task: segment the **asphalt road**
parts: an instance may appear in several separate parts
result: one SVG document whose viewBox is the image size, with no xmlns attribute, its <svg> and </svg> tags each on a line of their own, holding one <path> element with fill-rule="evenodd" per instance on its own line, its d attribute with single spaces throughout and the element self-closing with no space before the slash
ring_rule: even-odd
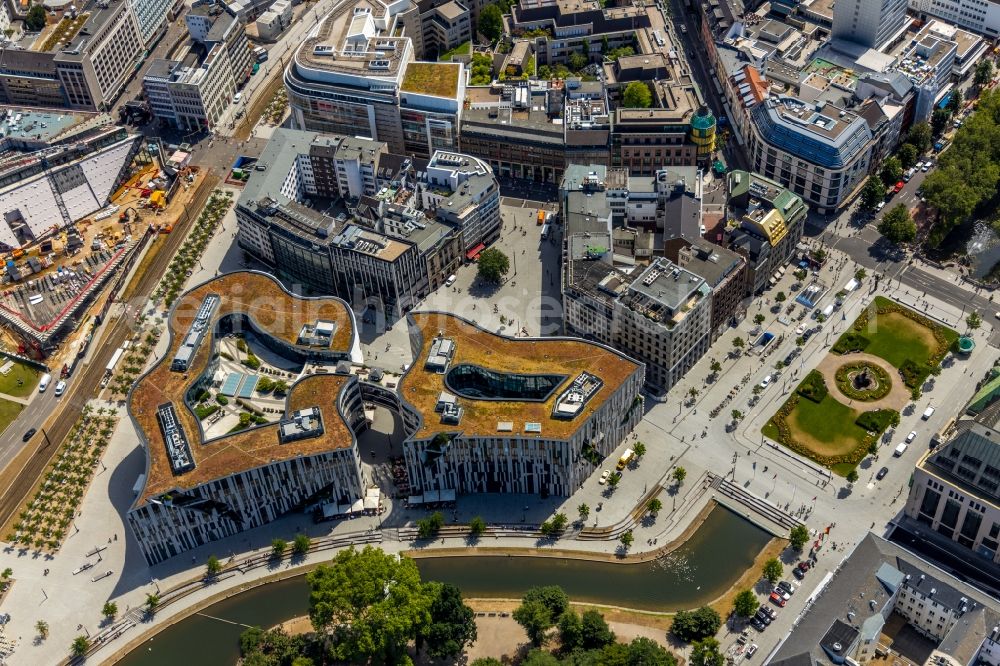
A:
<svg viewBox="0 0 1000 666">
<path fill-rule="evenodd" d="M 42 440 L 41 428 L 44 423 L 48 437 L 43 446 L 39 446 L 10 485 L 0 491 L 0 524 L 7 522 L 30 491 L 57 450 L 60 443 L 78 419 L 84 406 L 96 393 L 108 362 L 114 352 L 132 332 L 133 319 L 120 315 L 107 324 L 103 338 L 91 343 L 94 347 L 93 356 L 75 373 L 62 399 L 56 399 L 52 393 L 42 398 L 43 402 L 33 403 L 0 437 L 0 447 L 5 465 L 26 446 L 22 441 L 23 434 L 31 426 L 40 430 L 31 441 L 31 445 L 38 445 Z M 186 235 L 187 230 L 196 215 L 189 215 L 175 225 L 173 233 L 159 237 L 152 242 L 164 245 L 142 273 L 136 275 L 132 303 L 145 304 Z M 200 210 L 218 182 L 218 178 L 209 175 L 189 207 L 193 211 Z"/>
</svg>

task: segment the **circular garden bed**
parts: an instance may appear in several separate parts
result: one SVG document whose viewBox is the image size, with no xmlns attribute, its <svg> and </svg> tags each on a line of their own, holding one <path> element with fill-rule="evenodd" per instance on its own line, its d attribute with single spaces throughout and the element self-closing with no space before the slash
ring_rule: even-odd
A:
<svg viewBox="0 0 1000 666">
<path fill-rule="evenodd" d="M 878 400 L 886 396 L 890 392 L 892 384 L 888 373 L 878 365 L 863 361 L 843 363 L 836 371 L 835 377 L 838 390 L 845 396 L 851 399 L 868 402 Z"/>
</svg>

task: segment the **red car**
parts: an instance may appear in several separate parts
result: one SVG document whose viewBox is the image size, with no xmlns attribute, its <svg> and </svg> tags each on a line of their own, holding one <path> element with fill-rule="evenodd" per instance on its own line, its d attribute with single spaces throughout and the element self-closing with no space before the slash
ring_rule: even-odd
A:
<svg viewBox="0 0 1000 666">
<path fill-rule="evenodd" d="M 769 598 L 771 602 L 780 607 L 784 607 L 786 605 L 786 601 L 783 596 L 775 592 L 772 592 Z"/>
<path fill-rule="evenodd" d="M 893 190 L 893 194 L 897 194 L 903 189 L 905 185 L 904 181 L 898 181 L 894 187 Z"/>
<path fill-rule="evenodd" d="M 802 561 L 796 566 L 803 571 L 807 571 L 811 568 L 812 564 L 808 561 Z"/>
</svg>

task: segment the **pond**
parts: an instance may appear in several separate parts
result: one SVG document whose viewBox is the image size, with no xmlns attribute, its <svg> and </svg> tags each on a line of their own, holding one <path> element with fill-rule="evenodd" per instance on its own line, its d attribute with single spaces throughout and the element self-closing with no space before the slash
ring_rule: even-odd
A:
<svg viewBox="0 0 1000 666">
<path fill-rule="evenodd" d="M 424 579 L 455 583 L 467 597 L 518 597 L 533 585 L 560 584 L 573 600 L 641 609 L 667 611 L 700 606 L 725 593 L 771 539 L 771 535 L 730 510 L 717 506 L 685 543 L 656 562 L 626 564 L 538 557 L 481 556 L 420 558 L 416 560 Z M 297 577 L 259 587 L 217 603 L 159 633 L 117 663 L 123 666 L 173 666 L 179 662 L 188 666 L 217 666 L 234 663 L 238 657 L 238 637 L 247 625 L 271 626 L 308 612 L 308 591 L 304 576 Z"/>
</svg>

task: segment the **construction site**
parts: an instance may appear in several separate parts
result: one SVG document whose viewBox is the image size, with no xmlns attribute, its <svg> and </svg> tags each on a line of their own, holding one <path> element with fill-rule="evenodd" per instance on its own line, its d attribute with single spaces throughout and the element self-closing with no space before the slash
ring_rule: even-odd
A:
<svg viewBox="0 0 1000 666">
<path fill-rule="evenodd" d="M 56 355 L 55 366 L 62 362 L 64 375 L 72 370 L 72 360 L 86 350 L 86 338 L 62 346 L 91 317 L 99 324 L 131 263 L 154 238 L 172 230 L 174 221 L 185 211 L 174 199 L 197 184 L 197 169 L 189 166 L 187 154 L 176 151 L 167 157 L 158 142 L 144 144 L 140 137 L 111 124 L 89 122 L 75 132 L 72 126 L 41 148 L 26 150 L 16 145 L 0 145 L 0 204 L 6 212 L 0 224 L 3 269 L 0 273 L 0 334 L 4 348 L 40 360 Z"/>
</svg>

